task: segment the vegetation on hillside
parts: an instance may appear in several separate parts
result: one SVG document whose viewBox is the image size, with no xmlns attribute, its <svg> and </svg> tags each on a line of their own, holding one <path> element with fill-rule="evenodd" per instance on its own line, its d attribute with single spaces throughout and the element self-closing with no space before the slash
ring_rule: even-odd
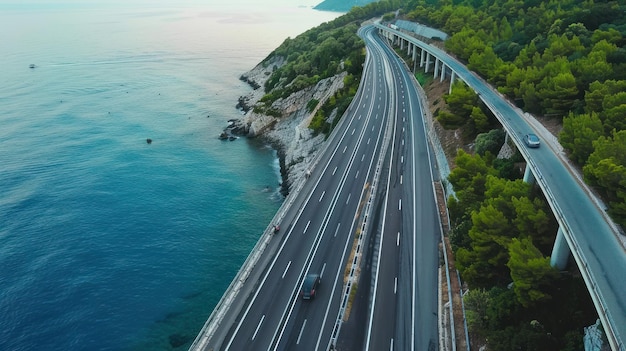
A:
<svg viewBox="0 0 626 351">
<path fill-rule="evenodd" d="M 624 2 L 604 0 L 552 0 L 548 1 L 496 0 L 460 0 L 446 1 L 412 0 L 404 5 L 406 18 L 442 29 L 452 36 L 444 43 L 448 51 L 467 63 L 468 67 L 480 74 L 526 111 L 561 120 L 564 128 L 559 138 L 572 159 L 583 168 L 585 180 L 603 194 L 608 204 L 610 215 L 623 227 L 626 222 L 626 156 L 606 152 L 626 147 L 623 143 L 626 126 L 626 6 Z M 460 115 L 443 111 L 439 118 L 444 125 L 455 127 L 468 118 L 466 111 Z"/>
<path fill-rule="evenodd" d="M 582 167 L 585 179 L 600 192 L 609 205 L 609 212 L 620 225 L 626 224 L 626 4 L 617 1 L 461 0 L 408 0 L 403 7 L 403 17 L 446 31 L 451 36 L 445 43 L 446 50 L 467 64 L 523 109 L 561 122 L 563 127 L 560 138 L 571 159 Z M 474 155 L 459 150 L 449 181 L 457 194 L 448 201 L 452 228 L 450 239 L 455 251 L 457 267 L 471 289 L 464 299 L 472 335 L 487 341 L 490 350 L 582 350 L 582 329 L 597 318 L 587 291 L 577 275 L 554 271 L 549 262 L 550 251 L 557 229 L 557 224 L 540 192 L 519 179 L 521 175 L 514 163 L 524 161 L 518 153 L 506 161 L 493 157 L 504 141 L 497 122 L 472 91 L 459 82 L 445 98 L 446 106 L 436 111 L 436 118 L 444 128 L 460 130 L 465 141 L 474 143 Z"/>
<path fill-rule="evenodd" d="M 386 0 L 372 3 L 364 7 L 356 7 L 346 14 L 303 33 L 295 38 L 288 38 L 263 61 L 267 64 L 273 58 L 277 56 L 286 59 L 286 63 L 279 68 L 275 69 L 265 84 L 264 89 L 266 94 L 255 107 L 254 111 L 280 117 L 280 111 L 272 110 L 272 103 L 281 98 L 285 98 L 295 92 L 314 85 L 321 80 L 335 75 L 341 72 L 347 72 L 348 76 L 344 80 L 344 88 L 339 91 L 320 108 L 314 117 L 309 127 L 316 133 L 328 134 L 340 118 L 329 118 L 334 114 L 341 116 L 350 103 L 358 88 L 365 56 L 364 42 L 357 36 L 357 31 L 362 21 L 367 20 L 398 8 L 403 3 L 399 0 Z M 307 106 L 312 111 L 315 106 Z"/>
<path fill-rule="evenodd" d="M 569 274 L 562 274 L 550 266 L 549 255 L 558 226 L 541 192 L 519 179 L 520 174 L 515 169 L 513 161 L 503 164 L 488 151 L 472 155 L 459 149 L 456 159 L 456 167 L 448 177 L 456 193 L 456 197 L 451 197 L 448 206 L 453 229 L 450 234 L 451 243 L 456 253 L 456 265 L 463 278 L 471 288 L 464 298 L 468 323 L 473 336 L 487 340 L 489 350 L 582 350 L 582 327 L 592 324 L 597 317 L 583 282 Z M 484 139 L 499 138 L 500 130 L 482 135 Z M 516 177 L 509 176 L 516 173 Z"/>
</svg>

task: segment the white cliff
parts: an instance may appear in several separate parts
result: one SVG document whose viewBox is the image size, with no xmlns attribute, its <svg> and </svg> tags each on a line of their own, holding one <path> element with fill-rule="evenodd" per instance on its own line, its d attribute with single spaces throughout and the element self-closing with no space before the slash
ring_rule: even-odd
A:
<svg viewBox="0 0 626 351">
<path fill-rule="evenodd" d="M 262 88 L 274 69 L 285 62 L 281 59 L 274 58 L 265 64 L 260 64 L 242 76 L 242 80 L 246 81 L 252 86 L 260 86 L 244 97 L 240 98 L 240 104 L 245 104 L 249 109 L 241 121 L 237 122 L 236 132 L 252 137 L 264 137 L 278 149 L 281 160 L 281 172 L 283 176 L 283 190 L 287 191 L 305 175 L 306 171 L 311 165 L 318 151 L 325 140 L 325 136 L 321 134 L 316 136 L 308 127 L 318 108 L 339 89 L 344 85 L 345 72 L 320 81 L 314 86 L 298 91 L 283 99 L 279 99 L 272 104 L 271 108 L 281 112 L 281 117 L 268 116 L 254 112 L 252 107 L 266 94 Z M 311 113 L 307 109 L 307 104 L 312 98 L 319 101 L 318 105 Z M 334 114 L 329 118 L 334 118 Z"/>
</svg>

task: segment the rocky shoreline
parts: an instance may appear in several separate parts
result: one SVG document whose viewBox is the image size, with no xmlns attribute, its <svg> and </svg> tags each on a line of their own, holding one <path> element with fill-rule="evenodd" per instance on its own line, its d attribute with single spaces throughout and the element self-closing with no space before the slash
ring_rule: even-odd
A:
<svg viewBox="0 0 626 351">
<path fill-rule="evenodd" d="M 284 64 L 284 58 L 273 58 L 266 62 L 263 62 L 241 76 L 241 80 L 249 84 L 253 89 L 249 94 L 239 97 L 236 107 L 245 113 L 241 119 L 230 120 L 228 126 L 224 132 L 233 135 L 251 138 L 257 137 L 262 138 L 275 148 L 278 152 L 282 180 L 281 193 L 286 196 L 294 184 L 298 183 L 312 165 L 317 154 L 325 140 L 325 135 L 314 135 L 308 126 L 318 107 L 322 104 L 339 89 L 343 87 L 344 72 L 332 77 L 321 80 L 316 85 L 294 93 L 286 98 L 278 100 L 272 104 L 271 109 L 282 112 L 280 117 L 268 116 L 254 112 L 254 106 L 265 94 L 263 86 L 274 70 Z M 319 100 L 319 104 L 311 113 L 307 110 L 307 103 L 313 99 Z"/>
</svg>

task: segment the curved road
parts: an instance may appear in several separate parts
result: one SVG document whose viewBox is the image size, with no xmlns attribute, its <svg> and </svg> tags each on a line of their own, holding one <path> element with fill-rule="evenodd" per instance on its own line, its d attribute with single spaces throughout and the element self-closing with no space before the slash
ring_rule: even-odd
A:
<svg viewBox="0 0 626 351">
<path fill-rule="evenodd" d="M 360 32 L 370 53 L 383 57 L 392 73 L 388 75 L 393 91 L 395 110 L 393 115 L 394 129 L 392 144 L 387 162 L 386 192 L 381 223 L 381 236 L 373 256 L 377 258 L 371 311 L 364 350 L 437 350 L 437 294 L 438 244 L 440 236 L 440 227 L 436 206 L 427 139 L 423 122 L 421 108 L 414 80 L 404 64 L 370 27 Z"/>
<path fill-rule="evenodd" d="M 262 270 L 258 280 L 248 283 L 254 285 L 252 292 L 247 298 L 236 319 L 219 345 L 211 344 L 218 350 L 321 350 L 329 348 L 333 331 L 340 307 L 344 282 L 344 271 L 362 213 L 363 203 L 369 196 L 378 158 L 383 148 L 389 115 L 388 104 L 390 97 L 385 77 L 379 75 L 386 71 L 375 68 L 384 64 L 379 59 L 368 57 L 367 65 L 374 68 L 365 72 L 362 79 L 362 86 L 347 113 L 335 130 L 326 151 L 321 157 L 308 180 L 283 218 L 280 231 L 272 240 L 280 242 L 268 265 L 254 268 Z M 308 273 L 319 273 L 322 277 L 315 299 L 306 301 L 301 299 L 299 294 L 303 280 Z"/>
<path fill-rule="evenodd" d="M 463 65 L 439 49 L 428 45 L 411 37 L 380 25 L 375 26 L 380 29 L 391 32 L 423 48 L 450 67 L 458 76 L 476 92 L 501 122 L 531 165 L 534 175 L 546 196 L 555 215 L 567 233 L 566 238 L 570 248 L 575 253 L 574 257 L 606 328 L 608 321 L 615 334 L 612 346 L 615 350 L 626 351 L 626 273 L 626 252 L 616 236 L 615 231 L 574 173 L 568 167 L 566 162 L 559 157 L 559 151 L 551 149 L 548 142 L 537 149 L 527 149 L 521 140 L 522 136 L 530 132 L 538 134 L 523 117 L 501 96 L 476 75 L 471 72 Z"/>
</svg>

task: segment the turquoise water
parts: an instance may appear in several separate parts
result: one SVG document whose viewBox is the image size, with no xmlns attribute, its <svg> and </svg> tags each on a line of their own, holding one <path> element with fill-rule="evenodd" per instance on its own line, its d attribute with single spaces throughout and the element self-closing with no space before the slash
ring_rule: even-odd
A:
<svg viewBox="0 0 626 351">
<path fill-rule="evenodd" d="M 66 2 L 62 10 L 51 6 L 0 5 L 1 82 L 0 89 L 0 350 L 186 350 L 283 200 L 279 193 L 280 176 L 275 151 L 255 140 L 220 141 L 216 138 L 229 119 L 241 116 L 233 105 L 249 88 L 237 78 L 269 54 L 284 39 L 337 16 L 283 0 L 259 8 L 243 0 L 211 5 L 209 1 L 176 3 L 176 9 L 161 0 L 157 9 L 138 0 L 120 5 Z"/>
</svg>

